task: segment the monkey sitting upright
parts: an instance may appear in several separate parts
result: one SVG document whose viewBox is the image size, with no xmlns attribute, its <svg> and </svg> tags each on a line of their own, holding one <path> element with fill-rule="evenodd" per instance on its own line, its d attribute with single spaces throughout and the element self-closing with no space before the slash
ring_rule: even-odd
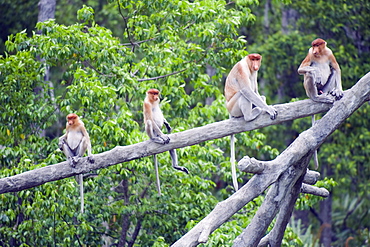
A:
<svg viewBox="0 0 370 247">
<path fill-rule="evenodd" d="M 63 151 L 67 158 L 67 159 L 72 167 L 75 167 L 78 161 L 84 154 L 87 149 L 88 153 L 88 161 L 94 164 L 94 159 L 91 152 L 91 145 L 90 138 L 87 132 L 83 122 L 79 119 L 78 115 L 72 113 L 67 115 L 66 120 L 67 120 L 66 127 L 66 133 L 59 138 L 59 142 L 58 147 Z M 83 176 L 81 173 L 78 177 L 78 181 L 80 185 L 81 209 L 81 213 L 83 213 L 84 209 L 83 181 Z"/>
<path fill-rule="evenodd" d="M 275 108 L 266 104 L 266 98 L 258 93 L 257 73 L 261 65 L 262 56 L 259 54 L 250 54 L 235 64 L 226 79 L 225 87 L 226 107 L 231 117 L 243 117 L 245 121 L 251 121 L 258 117 L 263 111 L 267 112 L 272 120 L 276 119 L 277 113 Z M 236 176 L 235 161 L 235 144 L 234 135 L 231 135 L 230 140 L 231 159 L 230 157 L 233 183 L 235 190 L 238 190 L 238 185 Z"/>
<path fill-rule="evenodd" d="M 314 101 L 324 103 L 331 103 L 342 98 L 343 97 L 343 93 L 341 81 L 341 70 L 331 50 L 326 45 L 326 41 L 322 39 L 315 39 L 312 43 L 312 47 L 309 49 L 308 54 L 298 69 L 298 73 L 304 76 L 304 86 L 307 96 Z"/>
<path fill-rule="evenodd" d="M 159 95 L 160 91 L 156 89 L 150 89 L 146 92 L 146 96 L 144 100 L 143 109 L 145 129 L 147 133 L 151 140 L 157 143 L 162 144 L 167 144 L 171 139 L 160 130 L 165 125 L 168 133 L 171 133 L 172 128 L 171 127 L 164 117 L 159 105 L 160 101 Z M 188 174 L 189 172 L 187 168 L 178 165 L 178 161 L 176 152 L 175 148 L 169 151 L 172 161 L 172 167 L 176 169 L 184 172 Z M 156 156 L 157 155 L 153 155 L 156 174 L 158 195 L 161 195 L 158 167 Z"/>
<path fill-rule="evenodd" d="M 298 69 L 298 73 L 304 76 L 304 86 L 307 96 L 315 102 L 326 103 L 332 103 L 336 100 L 340 100 L 343 96 L 343 93 L 341 81 L 341 70 L 331 50 L 325 45 L 327 44 L 325 40 L 319 38 L 312 41 L 312 46 L 309 50 L 307 55 Z M 314 159 L 316 170 L 319 165 L 317 155 L 317 149 L 314 153 Z M 314 125 L 315 120 L 315 116 L 312 114 L 312 125 Z"/>
</svg>

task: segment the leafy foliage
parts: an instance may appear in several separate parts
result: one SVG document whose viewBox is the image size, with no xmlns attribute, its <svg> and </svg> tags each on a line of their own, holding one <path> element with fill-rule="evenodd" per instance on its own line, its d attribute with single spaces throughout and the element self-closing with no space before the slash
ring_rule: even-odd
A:
<svg viewBox="0 0 370 247">
<path fill-rule="evenodd" d="M 51 20 L 35 25 L 40 34 L 33 33 L 29 38 L 25 32 L 11 35 L 6 43 L 7 53 L 0 61 L 2 83 L 0 92 L 1 106 L 0 142 L 1 178 L 66 160 L 57 147 L 57 138 L 62 134 L 65 116 L 72 111 L 81 116 L 90 135 L 94 153 L 104 152 L 118 145 L 130 145 L 147 139 L 142 126 L 142 102 L 146 90 L 153 87 L 162 90 L 162 110 L 176 132 L 228 118 L 220 83 L 228 68 L 247 53 L 242 50 L 246 41 L 238 35 L 237 29 L 244 23 L 254 19 L 248 10 L 246 1 L 229 9 L 224 1 L 204 1 L 196 2 L 164 1 L 119 1 L 117 6 L 124 32 L 121 40 L 113 35 L 112 31 L 96 24 L 94 8 L 85 6 L 76 13 L 80 23 L 64 25 Z M 231 179 L 228 159 L 224 153 L 228 151 L 228 139 L 220 139 L 177 150 L 180 162 L 191 171 L 190 176 L 170 168 L 170 158 L 168 154 L 158 155 L 163 195 L 159 197 L 156 192 L 152 160 L 148 157 L 85 174 L 84 182 L 85 194 L 85 214 L 79 214 L 78 184 L 71 178 L 45 184 L 35 188 L 15 193 L 2 195 L 0 221 L 0 244 L 4 246 L 93 245 L 116 244 L 120 241 L 143 246 L 164 246 L 173 242 L 185 233 L 188 222 L 200 220 L 213 208 L 220 198 L 227 198 L 231 191 L 230 185 Z M 253 150 L 262 150 L 266 156 L 276 155 L 276 150 L 263 145 L 264 135 L 254 131 L 241 135 L 241 141 Z M 213 238 L 231 242 L 232 238 L 224 233 L 228 231 L 234 236 L 242 229 L 231 222 Z M 213 68 L 214 74 L 207 73 L 207 68 Z M 45 75 L 50 73 L 50 81 L 45 81 Z M 249 215 L 240 218 L 245 222 Z"/>
</svg>

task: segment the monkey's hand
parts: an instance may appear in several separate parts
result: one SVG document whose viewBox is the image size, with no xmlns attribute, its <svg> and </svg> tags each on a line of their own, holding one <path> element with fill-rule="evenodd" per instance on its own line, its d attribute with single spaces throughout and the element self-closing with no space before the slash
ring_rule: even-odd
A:
<svg viewBox="0 0 370 247">
<path fill-rule="evenodd" d="M 77 157 L 68 157 L 68 160 L 71 167 L 75 168 L 75 167 L 78 162 L 78 159 L 76 160 L 75 158 L 79 158 Z"/>
<path fill-rule="evenodd" d="M 65 140 L 63 139 L 59 139 L 59 141 L 58 146 L 61 151 L 63 151 L 63 146 L 65 142 Z"/>
<path fill-rule="evenodd" d="M 322 79 L 321 74 L 315 72 L 314 79 L 315 79 L 315 83 L 317 87 L 323 87 Z"/>
<path fill-rule="evenodd" d="M 338 89 L 335 89 L 333 90 L 329 93 L 335 97 L 335 100 L 340 100 L 343 96 L 343 91 Z"/>
<path fill-rule="evenodd" d="M 93 157 L 94 156 L 88 156 L 88 160 L 90 163 L 94 163 L 95 161 Z"/>
<path fill-rule="evenodd" d="M 170 138 L 166 135 L 162 135 L 160 136 L 159 136 L 152 138 L 152 142 L 153 141 L 156 143 L 162 144 L 166 144 L 170 142 Z"/>
<path fill-rule="evenodd" d="M 277 114 L 278 114 L 276 109 L 274 107 L 270 106 L 269 105 L 266 109 L 266 112 L 271 116 L 269 117 L 273 120 L 276 118 Z"/>
<path fill-rule="evenodd" d="M 313 71 L 317 71 L 315 70 L 317 69 L 311 66 L 304 66 L 306 67 L 301 67 L 298 69 L 298 73 L 302 75 L 302 74 L 306 74 L 306 73 L 310 74 L 311 73 L 316 73 Z"/>
</svg>

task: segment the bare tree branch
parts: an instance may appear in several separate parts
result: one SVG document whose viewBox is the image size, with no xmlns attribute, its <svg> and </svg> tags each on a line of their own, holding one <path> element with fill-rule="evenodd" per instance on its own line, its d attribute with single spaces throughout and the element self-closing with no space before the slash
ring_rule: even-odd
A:
<svg viewBox="0 0 370 247">
<path fill-rule="evenodd" d="M 140 82 L 152 80 L 155 80 L 171 76 L 172 75 L 178 74 L 183 72 L 187 70 L 189 68 L 184 68 L 184 69 L 177 71 L 164 75 L 159 76 L 150 78 L 137 79 L 139 83 Z"/>
<path fill-rule="evenodd" d="M 328 197 L 329 195 L 329 191 L 324 188 L 321 188 L 313 186 L 303 183 L 301 189 L 301 193 L 311 194 L 314 195 L 324 197 Z"/>
<path fill-rule="evenodd" d="M 234 118 L 177 133 L 170 134 L 170 143 L 165 145 L 157 144 L 151 141 L 146 141 L 128 146 L 118 146 L 111 150 L 106 152 L 94 155 L 95 163 L 89 163 L 86 158 L 82 158 L 74 169 L 67 162 L 63 162 L 29 171 L 13 176 L 0 179 L 0 194 L 10 192 L 18 191 L 38 186 L 48 182 L 54 181 L 114 165 L 125 162 L 178 148 L 199 144 L 205 141 L 219 138 L 272 125 L 279 124 L 283 122 L 316 114 L 327 111 L 332 105 L 326 104 L 316 103 L 308 99 L 304 100 L 275 106 L 278 112 L 278 116 L 275 120 L 271 120 L 268 114 L 263 114 L 253 121 L 249 122 L 245 122 L 242 118 Z"/>
</svg>

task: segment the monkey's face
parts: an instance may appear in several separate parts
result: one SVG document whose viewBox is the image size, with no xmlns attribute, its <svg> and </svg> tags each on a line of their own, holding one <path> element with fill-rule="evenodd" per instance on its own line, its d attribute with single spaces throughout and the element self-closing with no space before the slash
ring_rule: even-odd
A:
<svg viewBox="0 0 370 247">
<path fill-rule="evenodd" d="M 155 102 L 153 101 L 158 101 L 159 99 L 159 93 L 149 93 L 149 95 L 148 93 L 149 97 L 151 100 L 151 101 Z"/>
<path fill-rule="evenodd" d="M 312 52 L 315 57 L 320 57 L 322 54 L 323 49 L 324 51 L 325 45 L 326 44 L 320 44 L 318 45 L 313 45 L 312 48 Z"/>
<path fill-rule="evenodd" d="M 74 125 L 74 124 L 76 121 L 78 117 L 76 114 L 72 113 L 73 114 L 69 114 L 67 117 L 67 121 L 68 125 Z"/>
<path fill-rule="evenodd" d="M 253 71 L 258 71 L 260 67 L 261 63 L 261 60 L 259 59 L 253 58 L 255 59 L 250 59 L 248 63 L 249 65 L 250 70 Z"/>
<path fill-rule="evenodd" d="M 147 96 L 151 102 L 159 101 L 159 99 L 160 91 L 156 89 L 149 89 L 147 92 Z"/>
<path fill-rule="evenodd" d="M 260 63 L 261 65 L 259 58 L 258 60 L 256 59 L 251 61 L 252 63 L 252 68 L 254 71 L 258 71 L 260 67 Z"/>
<path fill-rule="evenodd" d="M 259 54 L 250 54 L 247 56 L 249 59 L 249 66 L 251 71 L 258 71 L 260 67 L 262 58 L 263 57 Z"/>
</svg>

